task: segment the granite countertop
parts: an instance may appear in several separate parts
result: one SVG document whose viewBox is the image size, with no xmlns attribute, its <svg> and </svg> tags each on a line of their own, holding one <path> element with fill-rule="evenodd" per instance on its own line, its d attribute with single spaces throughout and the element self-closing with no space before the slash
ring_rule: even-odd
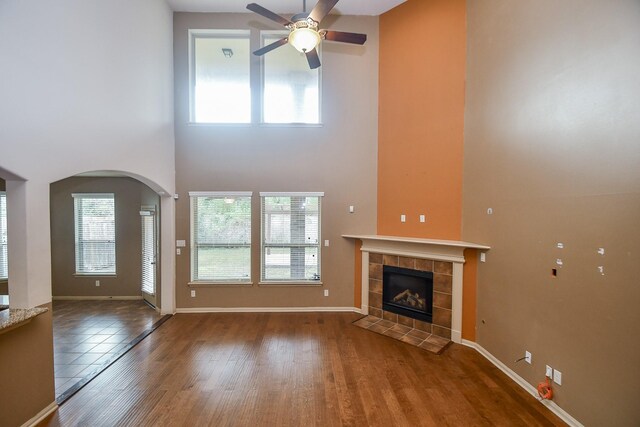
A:
<svg viewBox="0 0 640 427">
<path fill-rule="evenodd" d="M 9 309 L 0 311 L 0 334 L 19 326 L 29 321 L 39 315 L 48 311 L 48 308 L 44 307 L 34 307 L 36 308 L 24 309 Z"/>
</svg>

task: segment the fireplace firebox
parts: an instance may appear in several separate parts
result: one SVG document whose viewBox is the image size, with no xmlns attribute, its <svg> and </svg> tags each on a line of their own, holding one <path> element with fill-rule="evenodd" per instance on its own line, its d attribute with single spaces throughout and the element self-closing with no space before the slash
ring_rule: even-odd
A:
<svg viewBox="0 0 640 427">
<path fill-rule="evenodd" d="M 383 282 L 382 305 L 383 310 L 431 323 L 432 319 L 433 295 L 433 273 L 429 272 L 384 265 L 383 268 Z"/>
</svg>

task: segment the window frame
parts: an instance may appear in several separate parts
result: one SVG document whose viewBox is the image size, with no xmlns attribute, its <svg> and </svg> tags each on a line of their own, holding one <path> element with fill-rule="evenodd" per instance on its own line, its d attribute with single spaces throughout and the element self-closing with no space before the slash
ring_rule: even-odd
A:
<svg viewBox="0 0 640 427">
<path fill-rule="evenodd" d="M 5 255 L 6 271 L 5 270 L 6 275 L 0 273 L 0 282 L 8 282 L 8 236 L 7 241 L 3 243 L 0 240 L 0 251 L 4 251 Z M 7 216 L 8 216 L 6 208 L 7 208 L 7 204 L 6 191 L 0 191 L 0 199 L 4 199 L 4 203 L 2 204 L 5 208 L 4 211 L 4 215 L 0 216 L 0 218 L 4 216 L 4 219 L 0 221 L 0 223 L 4 225 L 5 231 L 8 235 L 8 229 Z"/>
<path fill-rule="evenodd" d="M 190 212 L 189 216 L 190 220 L 190 277 L 189 286 L 197 286 L 201 285 L 206 286 L 224 285 L 241 286 L 249 286 L 253 285 L 252 265 L 253 261 L 253 239 L 252 232 L 248 243 L 234 246 L 235 247 L 249 247 L 249 277 L 246 279 L 231 279 L 213 280 L 209 279 L 203 280 L 199 279 L 195 279 L 196 259 L 194 252 L 197 248 L 197 244 L 195 236 L 195 226 L 194 204 L 197 197 L 211 197 L 215 198 L 234 197 L 249 197 L 251 206 L 250 217 L 250 232 L 253 231 L 253 192 L 249 191 L 237 191 L 233 192 L 225 191 L 211 191 L 207 192 L 197 191 L 189 192 L 190 202 Z"/>
<path fill-rule="evenodd" d="M 261 241 L 260 246 L 260 285 L 266 285 L 271 286 L 276 285 L 309 286 L 322 286 L 322 235 L 322 199 L 324 196 L 324 192 L 260 192 L 260 237 Z M 302 280 L 298 279 L 282 280 L 269 280 L 264 278 L 265 266 L 265 250 L 267 246 L 265 242 L 265 224 L 264 197 L 318 197 L 318 240 L 316 245 L 305 244 L 304 247 L 317 247 L 318 280 Z M 279 244 L 272 247 L 298 247 L 302 245 L 288 245 Z"/>
<path fill-rule="evenodd" d="M 251 55 L 249 59 L 250 111 L 250 118 L 248 122 L 198 122 L 195 118 L 195 93 L 196 74 L 195 38 L 214 38 L 218 39 L 231 38 L 245 38 L 249 40 L 251 51 L 251 43 L 252 31 L 244 29 L 188 29 L 188 58 L 189 90 L 189 113 L 188 122 L 190 125 L 219 126 L 230 126 L 247 127 L 252 125 L 254 121 L 254 89 L 252 83 L 252 67 Z"/>
<path fill-rule="evenodd" d="M 117 222 L 115 193 L 73 193 L 72 197 L 74 201 L 74 240 L 75 276 L 109 277 L 115 277 L 117 274 Z M 78 221 L 79 214 L 78 209 L 77 200 L 86 199 L 113 199 L 113 228 L 114 230 L 113 241 L 108 240 L 104 241 L 100 240 L 102 242 L 113 243 L 113 256 L 114 260 L 113 265 L 113 272 L 109 271 L 94 272 L 80 271 L 78 269 L 79 265 L 78 255 L 83 252 L 79 249 L 80 239 L 78 231 L 80 224 Z M 92 240 L 82 239 L 82 241 L 100 242 L 98 240 Z"/>
<path fill-rule="evenodd" d="M 322 96 L 323 90 L 323 83 L 322 66 L 317 68 L 318 76 L 318 123 L 292 122 L 265 122 L 265 99 L 266 77 L 266 63 L 265 65 L 266 54 L 260 57 L 260 77 L 259 100 L 259 125 L 269 127 L 323 127 L 323 116 L 322 112 L 323 100 Z M 282 36 L 279 38 L 287 37 L 290 32 L 279 30 L 263 30 L 259 31 L 260 48 L 266 47 L 265 38 L 273 35 Z M 322 42 L 316 47 L 320 59 L 322 62 Z M 296 50 L 291 46 L 284 45 L 280 48 L 288 48 Z M 308 67 L 307 59 L 301 59 Z"/>
</svg>

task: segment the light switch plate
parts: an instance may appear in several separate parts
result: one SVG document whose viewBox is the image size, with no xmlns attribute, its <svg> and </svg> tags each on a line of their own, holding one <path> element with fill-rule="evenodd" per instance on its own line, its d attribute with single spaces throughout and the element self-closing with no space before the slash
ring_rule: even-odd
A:
<svg viewBox="0 0 640 427">
<path fill-rule="evenodd" d="M 186 241 L 184 240 L 177 240 L 176 242 L 176 246 L 179 247 L 186 247 Z"/>
<path fill-rule="evenodd" d="M 562 385 L 562 374 L 560 371 L 556 370 L 554 370 L 553 373 L 553 380 L 556 384 L 561 385 Z"/>
</svg>

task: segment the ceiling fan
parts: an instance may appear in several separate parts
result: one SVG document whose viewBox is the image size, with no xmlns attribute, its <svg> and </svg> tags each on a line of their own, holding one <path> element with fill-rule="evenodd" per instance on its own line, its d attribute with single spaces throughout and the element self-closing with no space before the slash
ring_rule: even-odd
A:
<svg viewBox="0 0 640 427">
<path fill-rule="evenodd" d="M 303 8 L 305 12 L 294 15 L 290 20 L 283 17 L 255 3 L 248 4 L 247 9 L 284 26 L 290 31 L 289 35 L 254 52 L 255 55 L 260 56 L 288 43 L 305 55 L 311 69 L 319 68 L 321 64 L 316 47 L 324 40 L 363 45 L 367 38 L 366 34 L 355 33 L 318 29 L 318 25 L 329 13 L 339 0 L 319 0 L 311 12 L 306 12 L 306 1 L 303 0 Z"/>
</svg>

